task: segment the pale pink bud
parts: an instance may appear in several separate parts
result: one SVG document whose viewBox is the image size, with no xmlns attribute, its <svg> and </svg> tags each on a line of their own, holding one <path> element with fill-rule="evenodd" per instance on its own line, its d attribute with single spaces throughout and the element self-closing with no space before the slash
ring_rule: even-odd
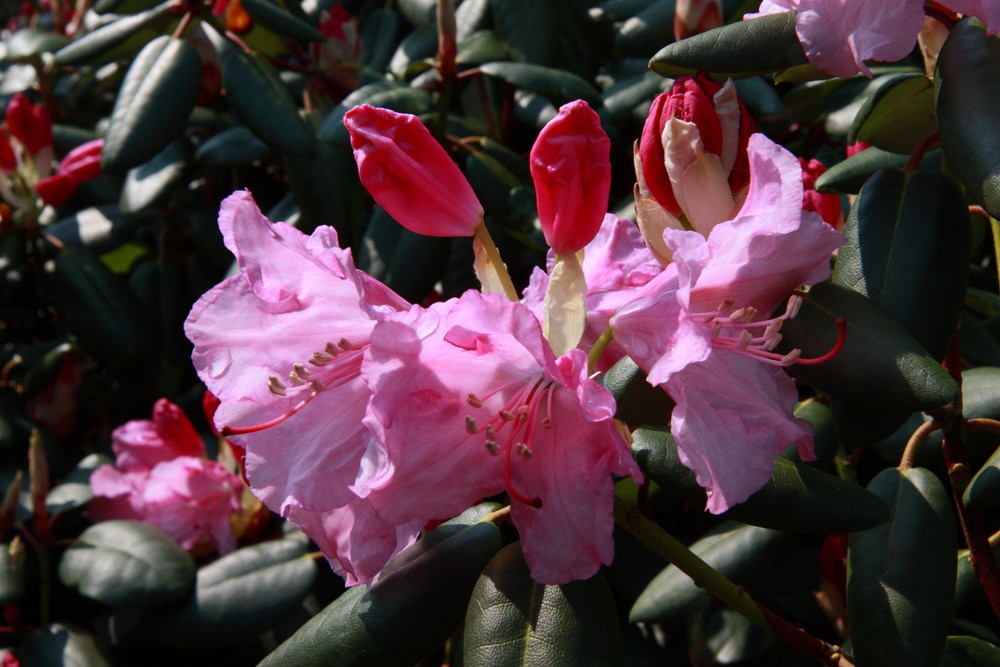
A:
<svg viewBox="0 0 1000 667">
<path fill-rule="evenodd" d="M 535 187 L 538 214 L 546 241 L 558 255 L 577 252 L 595 237 L 607 210 L 611 176 L 610 153 L 610 140 L 602 129 L 599 116 L 581 99 L 561 107 L 556 117 L 543 128 L 531 149 L 529 164 Z"/>
<path fill-rule="evenodd" d="M 674 29 L 675 39 L 679 41 L 688 37 L 719 27 L 723 24 L 721 0 L 677 0 L 675 8 Z"/>
<path fill-rule="evenodd" d="M 417 117 L 367 105 L 362 105 L 349 110 L 343 121 L 350 134 L 361 182 L 379 204 L 398 222 L 412 231 L 429 236 L 472 236 L 482 219 L 483 209 L 468 182 L 444 149 L 433 137 Z"/>
<path fill-rule="evenodd" d="M 34 106 L 23 93 L 18 93 L 13 98 L 6 109 L 6 121 L 9 133 L 16 138 L 29 154 L 36 155 L 43 149 L 53 144 L 52 123 L 48 114 L 42 106 Z"/>
</svg>

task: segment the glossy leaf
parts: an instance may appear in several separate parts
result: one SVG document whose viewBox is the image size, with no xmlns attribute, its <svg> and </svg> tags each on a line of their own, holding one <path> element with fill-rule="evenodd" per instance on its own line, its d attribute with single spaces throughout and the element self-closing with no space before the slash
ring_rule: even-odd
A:
<svg viewBox="0 0 1000 667">
<path fill-rule="evenodd" d="M 46 508 L 51 513 L 70 511 L 86 504 L 94 497 L 90 484 L 90 476 L 96 469 L 105 464 L 111 464 L 112 460 L 106 455 L 94 453 L 83 458 L 70 473 L 63 478 L 61 482 L 50 490 L 46 497 Z"/>
<path fill-rule="evenodd" d="M 267 158 L 274 154 L 273 149 L 255 136 L 251 130 L 243 125 L 238 125 L 226 129 L 213 136 L 200 145 L 195 154 L 195 160 L 210 166 L 221 167 L 228 167 Z"/>
<path fill-rule="evenodd" d="M 16 542 L 0 542 L 0 604 L 18 603 L 23 597 L 27 588 L 25 567 L 27 558 L 26 547 L 23 541 Z"/>
<path fill-rule="evenodd" d="M 111 664 L 102 653 L 92 636 L 81 629 L 59 623 L 55 623 L 28 634 L 17 648 L 16 655 L 20 665 L 35 667 L 110 667 Z"/>
<path fill-rule="evenodd" d="M 646 72 L 617 82 L 602 92 L 603 105 L 598 110 L 603 121 L 612 122 L 631 114 L 641 104 L 649 101 L 663 90 L 665 82 L 663 78 L 653 72 Z"/>
<path fill-rule="evenodd" d="M 939 667 L 992 667 L 1000 663 L 1000 647 L 975 637 L 967 636 L 949 636 L 946 642 L 944 652 Z"/>
<path fill-rule="evenodd" d="M 195 567 L 192 558 L 167 534 L 154 526 L 136 521 L 113 520 L 95 524 L 83 532 L 78 540 L 67 549 L 59 563 L 59 576 L 62 583 L 93 599 L 114 607 L 146 607 L 184 598 L 191 590 L 195 581 Z"/>
<path fill-rule="evenodd" d="M 851 535 L 849 549 L 848 600 L 854 657 L 859 664 L 908 665 L 938 667 L 950 623 L 955 577 L 942 575 L 954 571 L 957 545 L 953 515 L 948 493 L 936 476 L 924 468 L 903 469 L 891 468 L 878 473 L 867 488 L 886 501 L 893 515 L 889 523 Z"/>
<path fill-rule="evenodd" d="M 262 26 L 282 36 L 302 42 L 322 42 L 326 39 L 322 33 L 312 25 L 292 14 L 268 0 L 241 0 L 242 6 L 251 17 Z"/>
<path fill-rule="evenodd" d="M 838 437 L 850 449 L 877 443 L 891 436 L 910 419 L 914 412 L 906 409 L 886 409 L 849 401 L 834 397 L 830 397 L 830 404 Z M 898 462 L 902 453 L 901 449 L 898 455 L 892 456 L 888 460 L 894 464 Z"/>
<path fill-rule="evenodd" d="M 753 525 L 792 532 L 811 533 L 846 533 L 879 525 L 888 519 L 888 511 L 884 502 L 859 486 L 784 458 L 776 458 L 774 464 L 774 471 L 769 482 L 745 501 L 720 516 Z M 669 495 L 699 507 L 705 507 L 705 493 L 695 480 L 693 472 L 681 463 L 674 440 L 668 432 L 641 427 L 633 433 L 631 448 L 633 456 L 642 469 Z M 738 443 L 734 443 L 734 456 L 738 453 Z"/>
<path fill-rule="evenodd" d="M 282 539 L 242 548 L 199 569 L 194 593 L 183 606 L 149 611 L 143 622 L 144 636 L 156 644 L 192 649 L 234 645 L 276 626 L 295 610 L 310 591 L 316 576 L 316 561 L 306 553 L 306 544 L 298 540 Z"/>
<path fill-rule="evenodd" d="M 790 545 L 791 537 L 781 532 L 730 521 L 719 525 L 688 548 L 726 578 L 738 583 L 744 583 L 772 563 Z M 630 622 L 670 622 L 678 620 L 706 606 L 711 595 L 674 565 L 668 565 L 647 586 L 635 602 L 629 614 Z"/>
<path fill-rule="evenodd" d="M 148 43 L 136 57 L 126 74 L 116 101 L 102 153 L 102 166 L 105 171 L 120 171 L 142 164 L 153 157 L 182 132 L 199 94 L 201 83 L 201 62 L 195 47 L 183 40 L 162 36 Z"/>
<path fill-rule="evenodd" d="M 132 169 L 127 173 L 118 205 L 123 213 L 135 213 L 155 206 L 167 200 L 180 183 L 192 158 L 191 144 L 182 138 L 174 141 L 147 162 Z"/>
<path fill-rule="evenodd" d="M 369 13 L 361 29 L 360 34 L 362 43 L 361 56 L 361 63 L 377 71 L 382 71 L 386 69 L 398 45 L 398 34 L 401 22 L 398 12 L 390 8 L 376 8 Z"/>
<path fill-rule="evenodd" d="M 454 535 L 371 587 L 360 585 L 351 588 L 302 627 L 260 663 L 260 667 L 336 667 L 344 665 L 409 665 L 415 663 L 446 640 L 461 622 L 470 594 L 483 567 L 502 546 L 500 534 L 495 524 L 477 523 Z"/>
<path fill-rule="evenodd" d="M 909 156 L 883 150 L 876 147 L 870 147 L 844 160 L 833 165 L 817 178 L 815 188 L 821 192 L 836 192 L 856 194 L 873 174 L 884 168 L 901 168 L 905 166 Z M 927 153 L 919 166 L 922 171 L 937 171 L 941 166 L 941 151 L 936 149 Z"/>
<path fill-rule="evenodd" d="M 785 323 L 782 329 L 783 339 L 778 349 L 783 352 L 799 347 L 806 358 L 821 355 L 832 349 L 838 335 L 836 321 L 843 316 L 847 324 L 846 342 L 840 352 L 829 361 L 813 366 L 793 365 L 790 369 L 792 373 L 818 389 L 837 397 L 879 408 L 916 411 L 936 408 L 954 399 L 959 389 L 948 374 L 907 331 L 874 302 L 852 290 L 832 283 L 821 283 L 811 288 L 797 317 Z"/>
<path fill-rule="evenodd" d="M 967 282 L 971 241 L 970 224 L 964 199 L 950 178 L 935 172 L 909 172 L 887 168 L 878 172 L 865 184 L 851 209 L 844 231 L 848 242 L 838 252 L 832 281 L 866 296 L 880 306 L 937 359 L 942 359 L 957 329 Z"/>
<path fill-rule="evenodd" d="M 273 65 L 262 54 L 233 50 L 223 57 L 222 79 L 233 110 L 254 134 L 276 151 L 299 157 L 308 157 L 314 154 L 313 145 L 315 138 L 302 119 L 290 93 L 281 80 Z"/>
<path fill-rule="evenodd" d="M 965 19 L 952 29 L 938 57 L 936 78 L 937 108 L 942 143 L 949 162 L 973 199 L 995 218 L 1000 218 L 1000 114 L 1000 91 L 995 84 L 1000 77 L 1000 40 L 995 36 L 987 36 L 981 23 L 973 19 Z"/>
<path fill-rule="evenodd" d="M 987 462 L 983 465 L 973 478 L 966 489 L 963 498 L 963 502 L 966 506 L 975 507 L 995 506 L 1000 504 L 1000 449 L 997 449 Z"/>
<path fill-rule="evenodd" d="M 173 10 L 173 2 L 165 2 L 153 8 L 128 16 L 124 16 L 95 30 L 68 44 L 54 54 L 56 64 L 60 66 L 73 66 L 85 64 L 92 64 L 95 60 L 122 45 L 144 29 L 165 24 L 168 16 Z M 139 49 L 138 43 L 134 48 Z"/>
<path fill-rule="evenodd" d="M 7 52 L 5 57 L 12 62 L 22 61 L 46 53 L 56 52 L 66 46 L 69 41 L 67 37 L 58 33 L 27 27 L 16 31 L 6 41 Z"/>
<path fill-rule="evenodd" d="M 532 0 L 492 0 L 493 29 L 497 36 L 509 44 L 521 57 L 527 63 L 538 65 L 553 65 L 556 51 L 557 40 L 553 37 L 559 33 L 561 15 L 558 3 L 548 2 L 536 2 Z"/>
<path fill-rule="evenodd" d="M 531 579 L 518 542 L 503 548 L 486 566 L 472 594 L 465 620 L 463 658 L 467 666 L 536 665 L 624 664 L 616 611 L 611 591 L 601 573 L 589 579 L 558 586 L 540 584 Z"/>
<path fill-rule="evenodd" d="M 350 247 L 354 242 L 355 229 L 360 227 L 363 214 L 358 193 L 362 192 L 357 167 L 352 152 L 345 147 L 333 146 L 317 141 L 312 158 L 286 156 L 285 165 L 290 190 L 299 208 L 301 216 L 296 226 L 304 232 L 309 233 L 319 225 L 329 225 L 337 230 L 340 244 L 344 247 Z"/>
<path fill-rule="evenodd" d="M 937 130 L 937 120 L 935 114 L 933 84 L 924 74 L 914 73 L 895 76 L 875 91 L 865 102 L 857 113 L 847 139 L 848 143 L 865 142 L 889 151 L 908 154 L 930 133 Z"/>
<path fill-rule="evenodd" d="M 496 61 L 511 59 L 511 50 L 509 45 L 497 37 L 492 31 L 484 30 L 475 33 L 464 40 L 460 41 L 457 46 L 456 61 L 459 65 L 476 65 Z"/>
<path fill-rule="evenodd" d="M 615 27 L 614 42 L 614 51 L 618 56 L 648 58 L 657 52 L 666 40 L 673 38 L 672 26 L 677 2 L 662 0 L 649 4 L 635 14 L 626 18 Z"/>
<path fill-rule="evenodd" d="M 594 100 L 599 99 L 599 94 L 589 82 L 574 74 L 563 70 L 525 63 L 509 62 L 495 62 L 482 65 L 479 69 L 485 74 L 502 79 L 512 86 L 546 96 L 559 104 L 577 99 Z"/>
<path fill-rule="evenodd" d="M 793 66 L 807 64 L 807 60 L 795 32 L 795 13 L 789 12 L 769 15 L 729 24 L 666 46 L 650 60 L 650 68 L 663 76 L 676 78 L 683 75 L 693 75 L 699 71 L 710 72 L 720 77 L 729 76 L 736 78 L 779 71 Z"/>
<path fill-rule="evenodd" d="M 98 207 L 91 207 L 83 209 L 66 218 L 58 220 L 47 229 L 48 234 L 68 245 L 83 248 L 98 254 L 110 252 L 133 238 L 141 223 L 141 218 L 128 215 L 115 205 L 106 205 Z"/>
</svg>

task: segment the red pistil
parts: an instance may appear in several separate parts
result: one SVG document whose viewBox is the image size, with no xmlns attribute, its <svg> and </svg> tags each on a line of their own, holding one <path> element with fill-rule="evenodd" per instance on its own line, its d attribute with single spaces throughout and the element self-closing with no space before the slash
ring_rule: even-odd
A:
<svg viewBox="0 0 1000 667">
<path fill-rule="evenodd" d="M 826 353 L 819 357 L 805 359 L 799 358 L 793 363 L 807 365 L 816 365 L 830 360 L 840 352 L 844 345 L 846 340 L 847 327 L 846 319 L 842 317 L 836 320 L 836 324 L 838 331 L 838 337 L 833 347 Z"/>
</svg>

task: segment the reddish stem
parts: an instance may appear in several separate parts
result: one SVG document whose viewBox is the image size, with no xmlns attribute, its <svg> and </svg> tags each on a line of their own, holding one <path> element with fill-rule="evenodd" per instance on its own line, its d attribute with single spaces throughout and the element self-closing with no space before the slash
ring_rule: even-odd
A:
<svg viewBox="0 0 1000 667">
<path fill-rule="evenodd" d="M 904 168 L 905 171 L 909 174 L 918 170 L 920 164 L 928 150 L 940 142 L 940 136 L 938 130 L 934 130 L 921 139 L 921 140 L 914 148 Z"/>
<path fill-rule="evenodd" d="M 956 25 L 959 20 L 958 15 L 947 8 L 936 2 L 927 2 L 924 7 L 925 15 L 930 17 L 936 20 L 946 27 L 950 31 Z"/>
</svg>

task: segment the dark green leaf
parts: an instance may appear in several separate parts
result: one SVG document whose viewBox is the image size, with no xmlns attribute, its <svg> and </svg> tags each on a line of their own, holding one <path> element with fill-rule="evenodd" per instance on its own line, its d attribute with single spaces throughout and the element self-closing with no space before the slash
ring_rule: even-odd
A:
<svg viewBox="0 0 1000 667">
<path fill-rule="evenodd" d="M 459 65 L 477 65 L 490 62 L 510 59 L 511 54 L 509 45 L 498 38 L 492 31 L 484 30 L 475 33 L 459 43 L 457 48 L 456 61 Z"/>
<path fill-rule="evenodd" d="M 848 600 L 854 656 L 859 664 L 938 667 L 950 623 L 955 580 L 950 574 L 955 567 L 956 533 L 948 493 L 938 479 L 925 468 L 903 470 L 892 468 L 883 471 L 872 480 L 867 489 L 887 501 L 893 515 L 888 523 L 851 536 L 849 549 Z"/>
<path fill-rule="evenodd" d="M 268 0 L 241 0 L 244 8 L 249 15 L 262 26 L 282 36 L 303 42 L 323 42 L 326 38 L 316 28 L 300 18 L 289 13 Z"/>
<path fill-rule="evenodd" d="M 538 65 L 553 65 L 557 40 L 553 37 L 559 33 L 559 3 L 528 0 L 493 0 L 491 4 L 493 12 L 493 28 L 498 37 L 508 43 L 519 56 L 519 60 Z"/>
<path fill-rule="evenodd" d="M 929 133 L 938 130 L 934 107 L 933 83 L 923 73 L 908 73 L 895 76 L 877 89 L 865 102 L 855 117 L 847 141 L 851 144 L 861 141 L 889 151 L 909 154 Z"/>
<path fill-rule="evenodd" d="M 721 607 L 711 611 L 705 624 L 706 646 L 718 665 L 729 665 L 757 658 L 777 643 L 776 639 L 751 623 L 748 619 L 729 607 Z"/>
<path fill-rule="evenodd" d="M 286 156 L 285 165 L 291 191 L 302 215 L 295 225 L 304 232 L 309 233 L 320 225 L 332 225 L 337 231 L 341 247 L 350 247 L 354 242 L 355 227 L 360 229 L 363 213 L 360 195 L 361 189 L 357 166 L 351 151 L 343 147 L 316 142 L 314 156 L 310 158 Z"/>
<path fill-rule="evenodd" d="M 648 58 L 664 44 L 674 40 L 673 22 L 676 2 L 663 0 L 648 5 L 636 14 L 625 19 L 616 28 L 614 38 L 615 53 L 620 56 L 643 58 Z"/>
<path fill-rule="evenodd" d="M 77 590 L 84 595 L 114 607 L 147 607 L 183 598 L 190 592 L 195 580 L 195 569 L 193 561 L 174 539 L 156 527 L 136 521 L 115 520 L 98 523 L 85 530 L 77 541 L 64 553 L 59 566 L 59 577 L 64 584 Z"/>
<path fill-rule="evenodd" d="M 878 171 L 865 185 L 851 209 L 844 231 L 848 243 L 839 250 L 832 281 L 866 296 L 884 309 L 937 359 L 942 359 L 957 329 L 967 282 L 971 238 L 970 223 L 964 199 L 950 178 L 935 172 L 908 172 L 896 169 Z"/>
<path fill-rule="evenodd" d="M 811 533 L 846 533 L 878 525 L 889 519 L 885 503 L 862 488 L 833 476 L 783 458 L 774 460 L 774 471 L 768 483 L 744 502 L 731 508 L 721 516 L 753 525 L 792 532 Z M 681 463 L 673 437 L 665 431 L 643 428 L 634 431 L 631 448 L 633 456 L 642 469 L 669 495 L 697 506 L 704 506 L 706 499 L 704 490 L 697 484 L 693 472 Z M 738 455 L 739 443 L 733 443 L 734 455 Z"/>
<path fill-rule="evenodd" d="M 212 137 L 199 146 L 195 154 L 195 159 L 207 165 L 219 167 L 228 167 L 267 158 L 274 154 L 272 148 L 256 137 L 250 129 L 243 125 L 239 125 L 225 129 Z"/>
<path fill-rule="evenodd" d="M 958 387 L 948 374 L 911 335 L 879 306 L 853 290 L 831 283 L 819 283 L 810 290 L 797 317 L 786 322 L 782 329 L 783 339 L 778 349 L 783 353 L 799 347 L 807 358 L 822 355 L 832 349 L 838 336 L 836 320 L 845 317 L 847 324 L 846 342 L 840 352 L 827 362 L 812 366 L 793 365 L 790 369 L 794 374 L 815 387 L 834 396 L 880 408 L 919 411 L 936 408 L 954 399 L 958 393 Z"/>
<path fill-rule="evenodd" d="M 255 135 L 278 152 L 299 157 L 309 157 L 313 155 L 315 138 L 303 120 L 290 93 L 281 80 L 273 65 L 261 54 L 236 50 L 230 52 L 223 58 L 222 77 L 233 110 Z"/>
<path fill-rule="evenodd" d="M 188 141 L 182 138 L 172 142 L 149 161 L 130 170 L 126 176 L 119 203 L 120 210 L 125 213 L 134 213 L 153 207 L 166 201 L 180 183 L 192 156 L 192 148 Z"/>
<path fill-rule="evenodd" d="M 405 299 L 414 303 L 420 302 L 433 290 L 434 286 L 440 279 L 447 264 L 447 259 L 451 252 L 451 238 L 424 236 L 404 228 L 401 233 L 386 274 L 385 283 Z"/>
<path fill-rule="evenodd" d="M 398 45 L 398 33 L 401 22 L 399 14 L 395 10 L 386 8 L 376 8 L 368 15 L 361 29 L 360 34 L 362 43 L 361 56 L 361 63 L 379 72 L 386 70 Z"/>
<path fill-rule="evenodd" d="M 646 72 L 642 74 L 622 80 L 602 92 L 603 106 L 599 109 L 602 119 L 607 122 L 614 122 L 630 114 L 640 105 L 649 101 L 663 90 L 664 79 L 653 72 Z"/>
<path fill-rule="evenodd" d="M 769 15 L 726 25 L 666 46 L 651 59 L 650 68 L 664 76 L 675 78 L 684 75 L 693 75 L 699 71 L 707 71 L 719 76 L 732 76 L 736 78 L 779 71 L 792 66 L 806 64 L 807 60 L 795 32 L 795 12 L 788 12 Z"/>
<path fill-rule="evenodd" d="M 15 62 L 35 56 L 39 56 L 43 53 L 58 51 L 70 41 L 65 36 L 57 33 L 40 30 L 33 28 L 23 28 L 13 33 L 6 41 L 7 52 L 6 59 Z"/>
<path fill-rule="evenodd" d="M 904 424 L 908 422 L 913 414 L 913 410 L 887 409 L 851 402 L 835 397 L 830 397 L 830 404 L 838 437 L 847 447 L 852 449 L 865 445 L 875 444 L 891 436 Z M 890 457 L 890 462 L 895 463 L 899 461 L 900 455 Z"/>
<path fill-rule="evenodd" d="M 997 449 L 987 462 L 983 465 L 970 482 L 964 493 L 963 502 L 966 506 L 975 507 L 995 506 L 1000 504 L 1000 449 Z"/>
<path fill-rule="evenodd" d="M 599 100 L 599 94 L 589 82 L 574 74 L 563 70 L 525 63 L 507 62 L 494 62 L 481 65 L 480 70 L 485 74 L 499 78 L 515 87 L 533 92 L 551 98 L 558 105 L 576 99 Z"/>
<path fill-rule="evenodd" d="M 66 218 L 58 220 L 47 229 L 48 234 L 67 245 L 84 248 L 96 254 L 102 254 L 112 251 L 133 238 L 141 223 L 141 218 L 124 213 L 117 205 L 105 205 L 81 210 Z"/>
<path fill-rule="evenodd" d="M 615 665 L 624 664 L 616 611 L 610 588 L 600 573 L 589 579 L 562 585 L 542 585 L 532 579 L 521 553 L 520 542 L 505 547 L 489 562 L 476 585 L 466 614 L 463 656 L 465 664 L 470 666 L 561 665 L 571 666 L 584 664 Z"/>
<path fill-rule="evenodd" d="M 949 34 L 939 54 L 936 79 L 937 109 L 942 143 L 949 162 L 974 200 L 995 218 L 1000 218 L 1000 89 L 995 85 L 1000 76 L 1000 40 L 995 36 L 987 36 L 981 23 L 974 19 L 963 19 Z"/>
<path fill-rule="evenodd" d="M 16 657 L 24 667 L 110 667 L 110 663 L 101 652 L 92 636 L 79 629 L 57 623 L 41 629 L 25 637 L 17 648 Z"/>
<path fill-rule="evenodd" d="M 102 153 L 102 165 L 105 171 L 120 171 L 142 164 L 153 157 L 182 132 L 199 94 L 201 85 L 201 62 L 195 47 L 183 40 L 162 36 L 148 43 L 136 57 L 125 76 L 112 115 Z"/>
<path fill-rule="evenodd" d="M 802 461 L 796 445 L 792 444 L 780 455 L 795 462 L 827 472 L 834 473 L 835 465 L 834 461 L 839 447 L 839 443 L 835 429 L 832 411 L 829 405 L 814 399 L 808 399 L 796 406 L 794 413 L 795 417 L 808 420 L 811 424 L 816 457 L 815 461 Z"/>
<path fill-rule="evenodd" d="M 832 166 L 817 178 L 815 186 L 819 192 L 837 192 L 857 194 L 872 174 L 884 168 L 902 168 L 908 161 L 908 156 L 887 151 L 874 147 L 870 147 Z M 937 171 L 941 166 L 941 150 L 931 150 L 920 163 L 920 170 Z"/>
<path fill-rule="evenodd" d="M 721 524 L 689 547 L 692 551 L 725 577 L 737 583 L 744 583 L 756 574 L 773 563 L 775 559 L 790 543 L 790 536 L 780 532 L 752 526 L 745 526 L 732 521 Z M 652 580 L 636 601 L 629 614 L 630 621 L 667 622 L 679 620 L 705 606 L 711 596 L 674 565 L 669 565 Z"/>
<path fill-rule="evenodd" d="M 461 622 L 471 592 L 482 569 L 502 545 L 499 529 L 489 522 L 475 524 L 451 537 L 368 589 L 365 585 L 355 586 L 314 617 L 260 663 L 260 667 L 336 667 L 350 665 L 412 665 L 443 642 Z"/>
<path fill-rule="evenodd" d="M 994 667 L 1000 663 L 1000 647 L 977 638 L 969 636 L 949 636 L 946 642 L 943 655 L 939 667 Z"/>
<path fill-rule="evenodd" d="M 62 66 L 72 66 L 92 63 L 99 57 L 117 49 L 146 28 L 161 27 L 168 21 L 168 16 L 173 10 L 173 2 L 165 2 L 151 9 L 128 16 L 124 16 L 95 30 L 68 44 L 54 54 L 56 64 Z M 142 44 L 149 40 L 152 35 L 144 35 L 145 39 L 134 44 L 132 48 L 137 50 Z"/>
<path fill-rule="evenodd" d="M 407 81 L 411 79 L 417 74 L 432 67 L 430 60 L 434 58 L 437 51 L 438 40 L 436 25 L 432 23 L 420 27 L 408 34 L 399 45 L 392 57 L 389 66 L 389 70 L 393 76 L 402 81 Z"/>
<path fill-rule="evenodd" d="M 183 606 L 151 611 L 144 620 L 145 637 L 158 644 L 191 649 L 234 645 L 276 626 L 297 608 L 311 589 L 316 573 L 316 561 L 306 553 L 306 545 L 300 540 L 282 539 L 242 548 L 203 567 L 198 572 L 194 593 Z"/>
<path fill-rule="evenodd" d="M 356 90 L 349 95 L 323 119 L 317 131 L 318 139 L 340 146 L 350 146 L 349 134 L 343 124 L 343 116 L 353 107 L 363 104 L 390 109 L 402 113 L 421 114 L 431 110 L 431 96 L 427 91 L 408 86 L 385 82 L 373 82 Z"/>
<path fill-rule="evenodd" d="M 65 512 L 82 506 L 89 502 L 94 496 L 90 483 L 90 475 L 98 468 L 103 465 L 112 463 L 111 459 L 104 455 L 95 453 L 84 457 L 70 473 L 57 485 L 50 490 L 46 497 L 46 508 L 50 513 Z"/>
</svg>

